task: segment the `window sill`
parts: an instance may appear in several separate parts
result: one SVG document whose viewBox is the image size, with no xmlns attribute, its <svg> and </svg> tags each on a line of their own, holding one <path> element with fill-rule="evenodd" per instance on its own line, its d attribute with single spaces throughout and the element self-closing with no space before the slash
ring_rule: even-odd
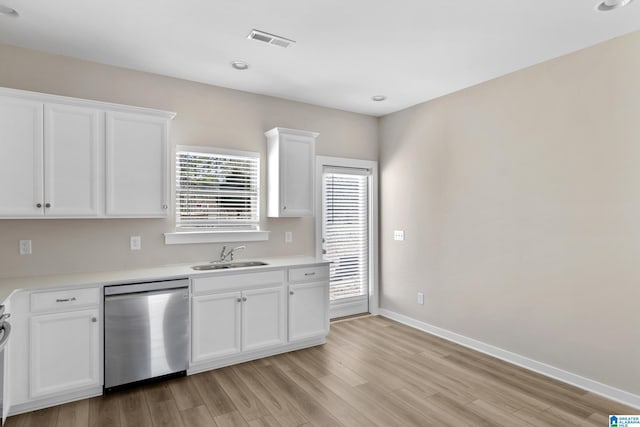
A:
<svg viewBox="0 0 640 427">
<path fill-rule="evenodd" d="M 269 240 L 269 231 L 179 231 L 181 232 L 164 233 L 166 245 L 181 244 L 216 243 L 240 242 L 265 241 Z"/>
</svg>

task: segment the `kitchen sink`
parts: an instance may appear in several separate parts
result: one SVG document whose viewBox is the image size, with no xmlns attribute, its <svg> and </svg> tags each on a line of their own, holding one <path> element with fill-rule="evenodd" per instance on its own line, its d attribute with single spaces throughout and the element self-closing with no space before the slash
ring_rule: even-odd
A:
<svg viewBox="0 0 640 427">
<path fill-rule="evenodd" d="M 198 271 L 213 270 L 249 267 L 264 266 L 269 264 L 259 261 L 239 261 L 237 262 L 231 262 L 215 263 L 200 265 L 192 266 L 191 268 Z"/>
</svg>

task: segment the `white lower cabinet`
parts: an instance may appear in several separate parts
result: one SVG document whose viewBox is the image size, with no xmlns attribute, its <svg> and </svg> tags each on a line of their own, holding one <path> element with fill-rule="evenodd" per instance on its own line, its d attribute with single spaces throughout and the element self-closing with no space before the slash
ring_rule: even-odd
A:
<svg viewBox="0 0 640 427">
<path fill-rule="evenodd" d="M 329 326 L 328 321 L 328 307 L 329 303 L 328 286 L 328 282 L 314 282 L 310 283 L 289 284 L 289 338 L 290 342 L 306 339 L 313 337 L 327 335 Z"/>
<path fill-rule="evenodd" d="M 87 387 L 100 385 L 99 366 L 98 362 L 99 354 L 98 308 L 94 309 L 32 316 L 30 320 L 30 350 L 29 354 L 30 394 L 33 399 L 56 393 L 72 392 Z"/>
<path fill-rule="evenodd" d="M 192 298 L 192 361 L 196 363 L 219 357 L 236 354 L 241 351 L 241 292 L 230 292 L 196 297 Z"/>
<path fill-rule="evenodd" d="M 12 332 L 8 353 L 10 370 L 9 383 L 10 413 L 27 411 L 100 394 L 102 390 L 102 327 L 100 307 L 101 294 L 99 286 L 92 287 L 28 292 L 20 291 L 11 296 Z"/>
<path fill-rule="evenodd" d="M 192 362 L 196 364 L 234 355 L 286 344 L 285 326 L 286 319 L 283 271 L 272 271 L 274 272 L 211 277 L 194 279 L 194 293 L 198 296 L 192 297 Z M 223 288 L 222 292 L 214 292 L 215 288 Z M 212 292 L 206 295 L 197 295 L 202 292 Z M 237 291 L 228 292 L 234 288 L 241 288 Z"/>
<path fill-rule="evenodd" d="M 285 333 L 285 322 L 284 289 L 282 285 L 275 287 L 265 288 L 246 291 L 242 293 L 242 350 L 247 351 L 256 350 L 284 344 L 286 342 Z"/>
</svg>

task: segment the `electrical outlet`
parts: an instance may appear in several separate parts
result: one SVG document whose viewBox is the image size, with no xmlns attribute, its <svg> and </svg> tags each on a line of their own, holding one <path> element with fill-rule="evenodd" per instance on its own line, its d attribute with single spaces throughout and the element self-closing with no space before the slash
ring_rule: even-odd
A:
<svg viewBox="0 0 640 427">
<path fill-rule="evenodd" d="M 285 243 L 292 243 L 293 239 L 293 233 L 290 231 L 286 231 L 285 234 Z"/>
<path fill-rule="evenodd" d="M 141 237 L 139 236 L 131 236 L 130 239 L 130 250 L 134 251 L 135 250 L 141 250 Z"/>
<path fill-rule="evenodd" d="M 30 240 L 20 240 L 19 243 L 19 254 L 22 255 L 27 255 L 32 253 L 32 241 Z"/>
<path fill-rule="evenodd" d="M 394 240 L 399 241 L 403 241 L 404 239 L 404 231 L 402 230 L 394 230 Z"/>
<path fill-rule="evenodd" d="M 424 303 L 424 293 L 420 292 L 418 292 L 418 296 L 417 301 L 419 305 L 423 305 Z"/>
</svg>

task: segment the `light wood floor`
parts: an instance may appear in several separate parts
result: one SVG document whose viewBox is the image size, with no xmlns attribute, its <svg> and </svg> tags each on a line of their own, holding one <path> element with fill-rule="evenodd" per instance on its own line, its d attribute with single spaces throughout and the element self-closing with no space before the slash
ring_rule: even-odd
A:
<svg viewBox="0 0 640 427">
<path fill-rule="evenodd" d="M 640 411 L 612 402 L 580 389 L 525 370 L 380 317 L 362 317 L 334 323 L 326 345 L 208 372 L 12 417 L 6 422 L 8 427 L 25 426 L 69 427 L 78 426 L 316 426 L 334 425 L 355 426 L 559 426 L 578 425 L 607 426 L 609 414 L 634 414 Z"/>
</svg>

